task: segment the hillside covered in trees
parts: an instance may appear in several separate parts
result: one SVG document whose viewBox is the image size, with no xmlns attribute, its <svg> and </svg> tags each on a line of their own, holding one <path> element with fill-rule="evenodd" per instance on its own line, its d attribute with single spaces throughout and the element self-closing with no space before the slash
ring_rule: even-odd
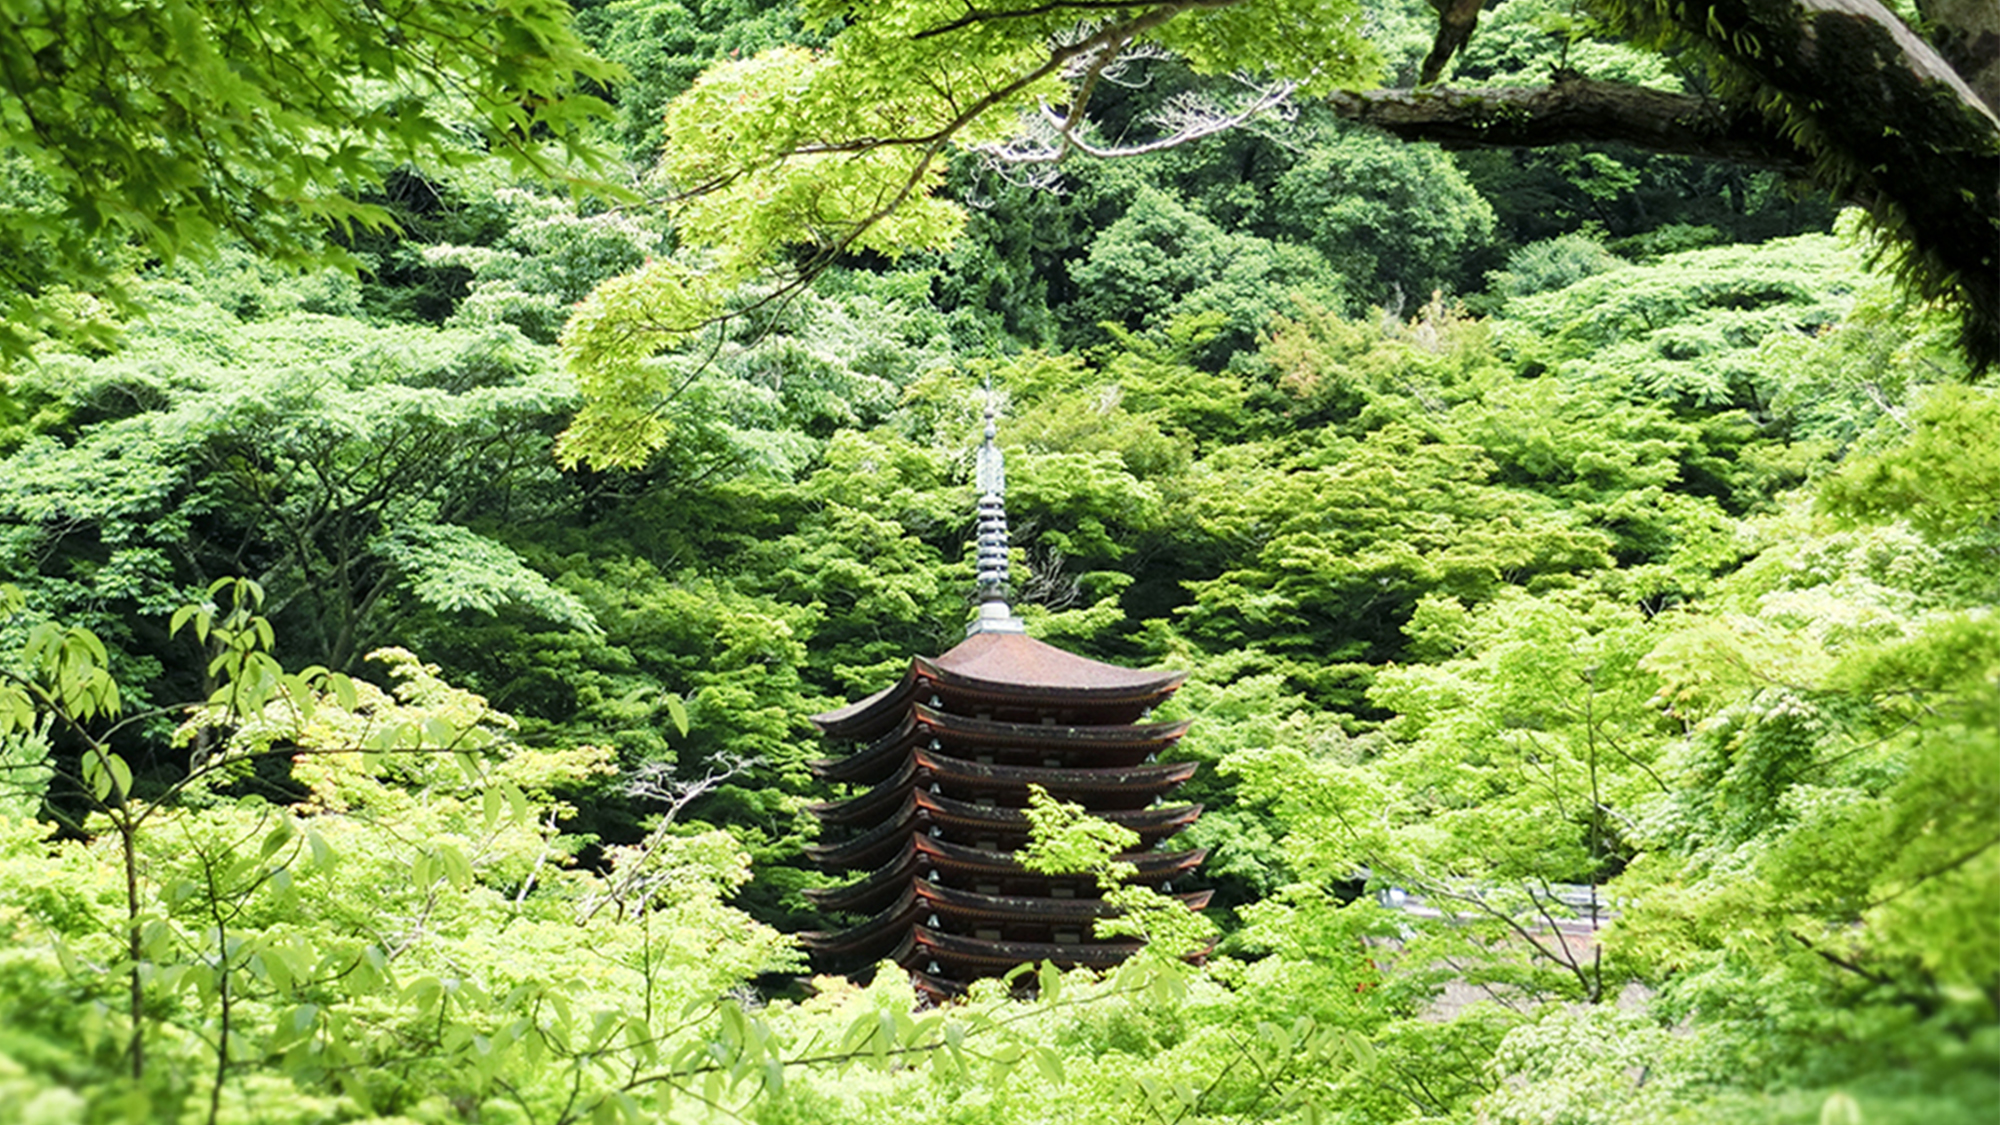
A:
<svg viewBox="0 0 2000 1125">
<path fill-rule="evenodd" d="M 2000 1099 L 2000 343 L 2000 17 L 1979 2 L 1230 0 L 1177 3 L 688 0 L 146 7 L 29 3 L 0 52 L 0 275 L 9 290 L 0 372 L 0 1122 L 995 1122 L 1984 1123 Z M 1160 719 L 1188 718 L 1206 914 L 1134 914 L 1149 951 L 1104 977 L 1035 965 L 956 1004 L 923 1008 L 901 973 L 813 978 L 793 934 L 855 922 L 814 908 L 815 714 L 875 690 L 962 637 L 972 595 L 973 458 L 990 405 L 1006 455 L 1016 608 L 1035 637 L 1098 660 L 1191 673 Z"/>
</svg>

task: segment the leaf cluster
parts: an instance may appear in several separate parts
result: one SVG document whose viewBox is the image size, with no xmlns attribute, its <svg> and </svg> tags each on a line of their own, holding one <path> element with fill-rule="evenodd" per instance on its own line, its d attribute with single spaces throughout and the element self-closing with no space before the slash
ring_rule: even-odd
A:
<svg viewBox="0 0 2000 1125">
<path fill-rule="evenodd" d="M 614 71 L 584 48 L 569 26 L 567 6 L 545 0 L 512 0 L 496 5 L 371 5 L 354 9 L 301 5 L 251 12 L 225 4 L 191 3 L 113 11 L 95 3 L 52 0 L 20 7 L 1 58 L 0 133 L 8 140 L 10 178 L 29 187 L 0 212 L 0 237 L 8 246 L 6 273 L 14 313 L 50 307 L 40 300 L 61 282 L 91 287 L 117 278 L 129 243 L 144 257 L 171 259 L 239 238 L 266 256 L 309 264 L 341 259 L 323 240 L 327 229 L 380 228 L 390 221 L 384 208 L 359 200 L 393 165 L 463 162 L 483 148 L 506 157 L 518 171 L 553 176 L 570 157 L 594 157 L 587 130 L 603 104 L 578 88 L 579 77 L 602 81 Z M 0 335 L 11 354 L 26 347 L 20 331 Z"/>
</svg>

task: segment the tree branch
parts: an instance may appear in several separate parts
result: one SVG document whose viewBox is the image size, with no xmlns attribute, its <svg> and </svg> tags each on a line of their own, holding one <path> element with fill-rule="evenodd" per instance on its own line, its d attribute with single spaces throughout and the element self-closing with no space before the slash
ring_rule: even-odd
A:
<svg viewBox="0 0 2000 1125">
<path fill-rule="evenodd" d="M 2000 117 L 2000 7 L 1989 0 L 1917 0 L 1917 7 L 1923 18 L 1929 41 L 1991 111 Z"/>
<path fill-rule="evenodd" d="M 1757 114 L 1695 96 L 1585 78 L 1567 71 L 1546 87 L 1335 92 L 1327 102 L 1341 118 L 1378 127 L 1405 140 L 1429 140 L 1448 148 L 1539 147 L 1570 143 L 1625 143 L 1654 152 L 1711 158 L 1803 175 L 1810 161 L 1808 155 Z"/>
<path fill-rule="evenodd" d="M 1618 0 L 1593 0 L 1593 6 L 1645 45 L 1664 51 L 1685 49 L 1707 58 L 1732 104 L 1765 109 L 1771 124 L 1812 154 L 1811 178 L 1838 197 L 1863 202 L 1889 239 L 1890 256 L 1899 278 L 1926 298 L 1946 298 L 1961 316 L 1960 346 L 1977 369 L 2000 363 L 2000 119 L 1957 69 L 1877 0 L 1685 0 L 1670 5 Z M 1954 41 L 1954 56 L 1975 61 L 1983 52 Z"/>
<path fill-rule="evenodd" d="M 912 40 L 920 40 L 950 33 L 983 23 L 1009 19 L 1032 18 L 1059 13 L 1125 12 L 1136 5 L 1131 0 L 1052 0 L 1046 3 L 1023 9 L 980 9 L 969 6 L 964 16 L 914 34 Z M 1232 6 L 1242 0 L 1189 0 L 1166 6 L 1176 11 L 1189 8 L 1218 8 Z"/>
</svg>

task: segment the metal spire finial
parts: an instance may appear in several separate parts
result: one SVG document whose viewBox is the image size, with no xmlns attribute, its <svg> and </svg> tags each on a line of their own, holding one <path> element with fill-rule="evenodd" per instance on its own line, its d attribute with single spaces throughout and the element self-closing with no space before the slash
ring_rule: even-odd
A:
<svg viewBox="0 0 2000 1125">
<path fill-rule="evenodd" d="M 967 627 L 967 636 L 983 633 L 1025 633 L 1025 625 L 1012 614 L 1008 602 L 1008 530 L 1004 505 L 1005 483 L 1004 458 L 996 442 L 996 412 L 989 387 L 983 442 L 977 454 L 976 483 L 979 494 L 977 506 L 976 592 L 978 615 Z"/>
</svg>

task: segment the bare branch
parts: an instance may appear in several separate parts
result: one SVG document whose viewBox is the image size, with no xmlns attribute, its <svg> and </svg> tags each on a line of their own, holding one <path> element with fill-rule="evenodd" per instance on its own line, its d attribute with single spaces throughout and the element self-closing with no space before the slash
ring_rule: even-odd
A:
<svg viewBox="0 0 2000 1125">
<path fill-rule="evenodd" d="M 1293 111 L 1291 99 L 1299 84 L 1291 81 L 1260 82 L 1245 74 L 1235 77 L 1248 93 L 1231 104 L 1220 103 L 1211 96 L 1192 94 L 1176 95 L 1146 119 L 1163 130 L 1163 135 L 1151 141 L 1127 145 L 1104 145 L 1091 142 L 1088 122 L 1080 116 L 1081 100 L 1064 116 L 1045 104 L 1036 113 L 1025 116 L 1021 133 L 1009 141 L 975 148 L 998 168 L 1058 163 L 1075 151 L 1099 160 L 1127 158 L 1171 149 L 1242 126 L 1256 118 L 1274 116 L 1289 120 Z"/>
<path fill-rule="evenodd" d="M 626 784 L 626 794 L 640 799 L 662 801 L 668 808 L 615 883 L 584 904 L 578 924 L 587 923 L 608 904 L 617 903 L 622 914 L 628 899 L 636 894 L 635 906 L 641 907 L 660 877 L 647 874 L 647 860 L 667 841 L 677 817 L 688 805 L 735 777 L 763 763 L 761 758 L 733 756 L 716 760 L 700 779 L 677 779 L 672 774 L 672 766 L 652 761 L 641 766 Z"/>
</svg>

